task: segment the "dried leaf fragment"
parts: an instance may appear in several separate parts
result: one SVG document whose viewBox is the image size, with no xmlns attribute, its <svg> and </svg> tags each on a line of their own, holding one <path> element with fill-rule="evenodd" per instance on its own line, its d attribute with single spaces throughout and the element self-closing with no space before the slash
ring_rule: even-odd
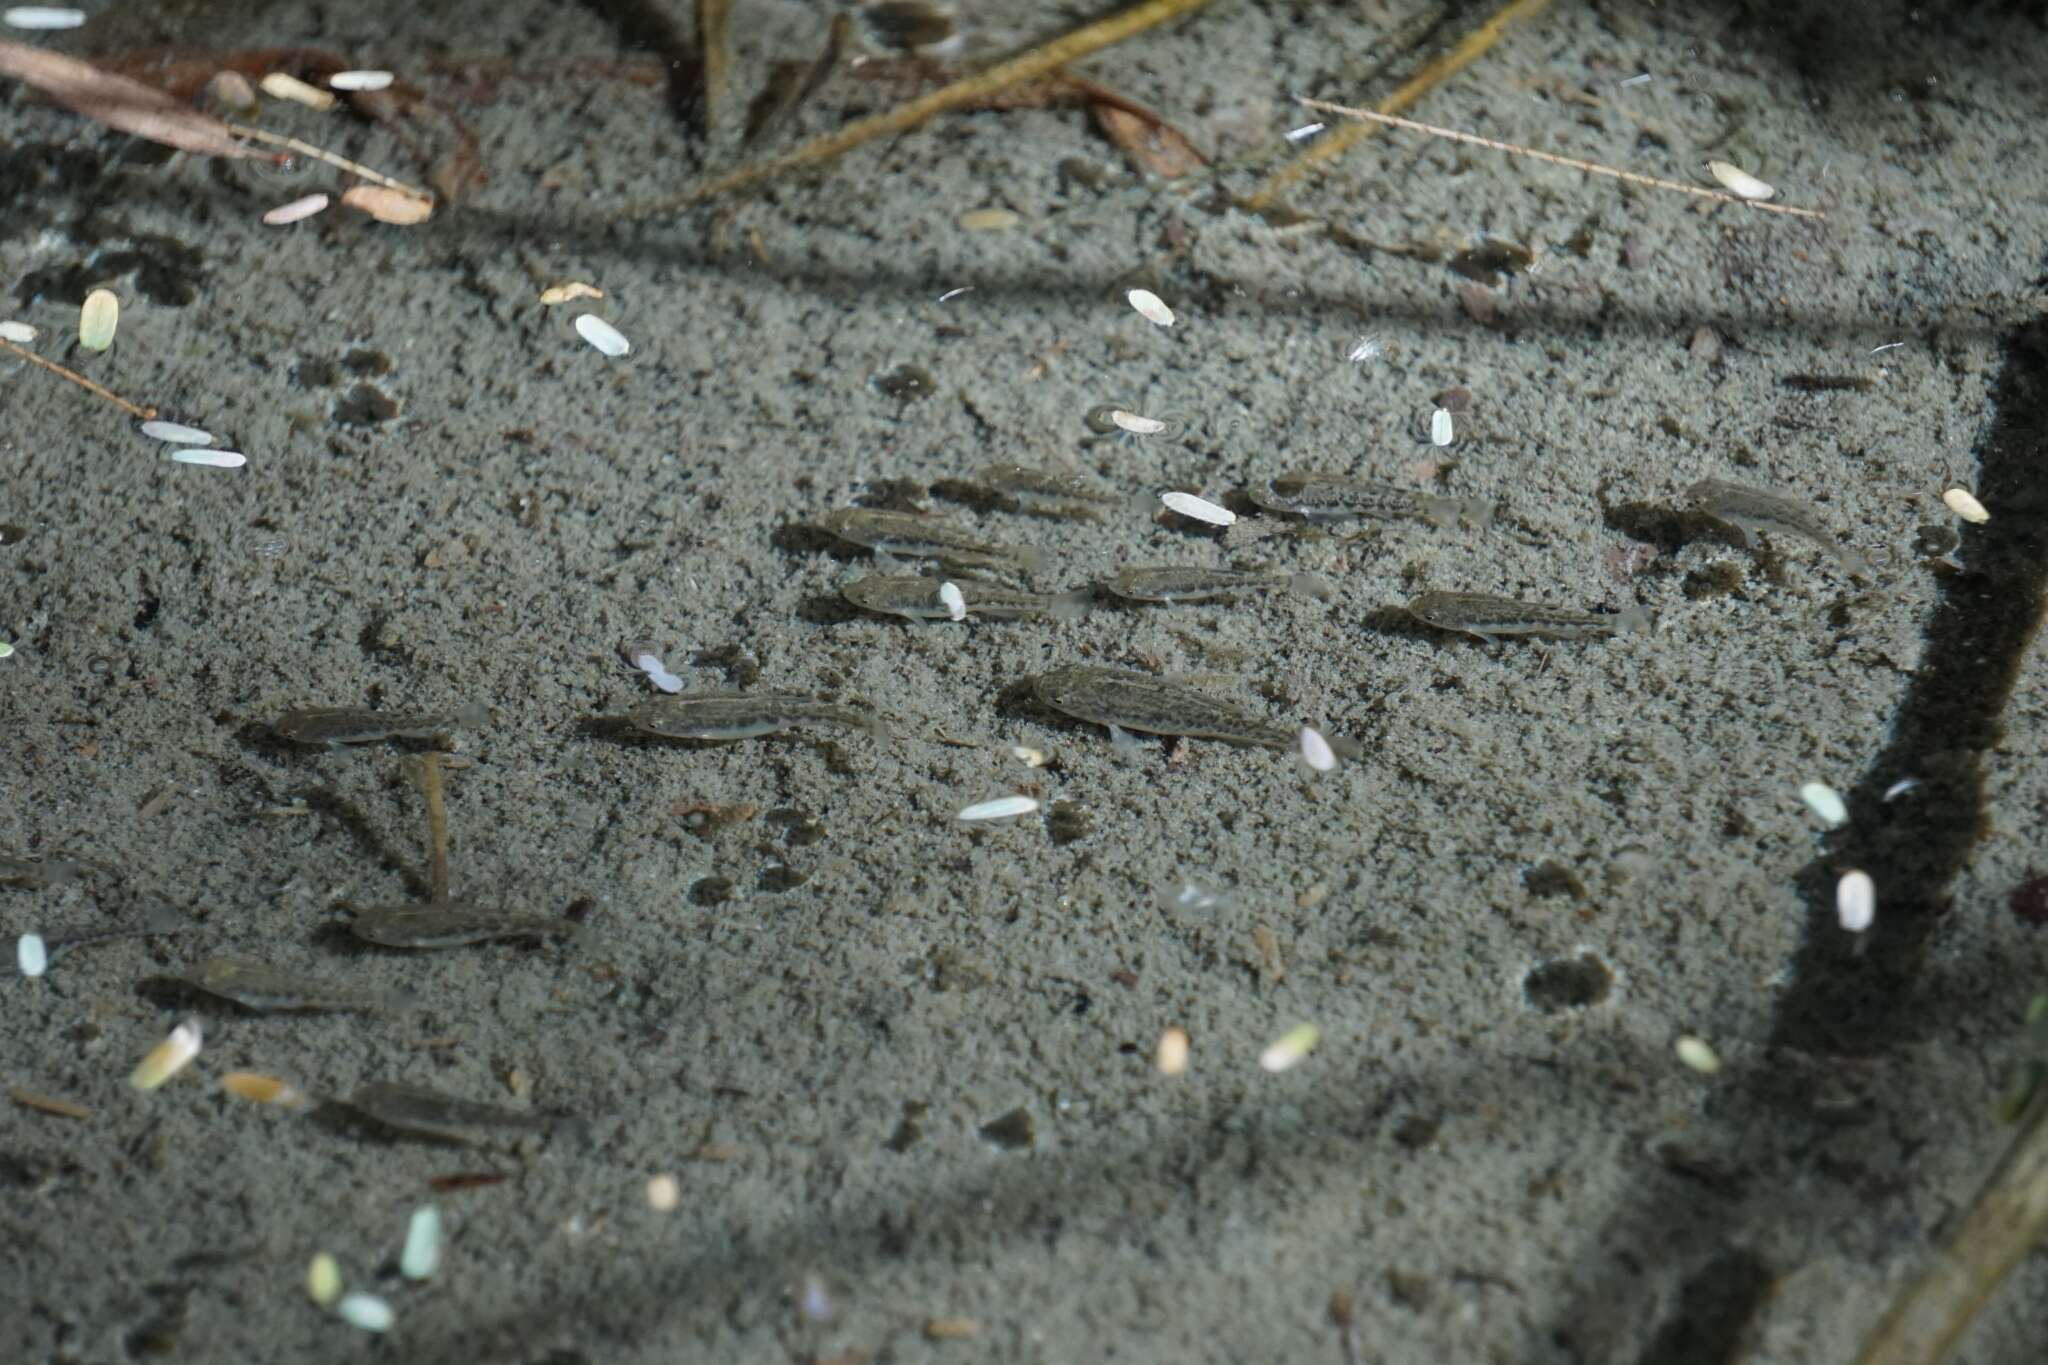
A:
<svg viewBox="0 0 2048 1365">
<path fill-rule="evenodd" d="M 358 185 L 341 194 L 341 203 L 381 222 L 403 226 L 415 225 L 425 221 L 432 215 L 434 205 L 432 200 L 385 187 Z"/>
<path fill-rule="evenodd" d="M 550 306 L 585 298 L 600 299 L 606 296 L 601 288 L 582 281 L 569 281 L 548 287 L 539 294 L 539 302 L 543 305 Z"/>
<path fill-rule="evenodd" d="M 75 112 L 119 130 L 169 146 L 201 154 L 240 158 L 256 154 L 237 140 L 225 124 L 192 110 L 164 92 L 134 80 L 103 71 L 88 63 L 15 42 L 0 40 L 0 73 L 25 82 Z"/>
<path fill-rule="evenodd" d="M 1090 104 L 1090 112 L 1105 136 L 1121 150 L 1129 161 L 1140 171 L 1164 179 L 1178 178 L 1207 164 L 1206 160 L 1180 132 L 1164 121 L 1150 120 L 1128 109 L 1104 102 Z"/>
</svg>

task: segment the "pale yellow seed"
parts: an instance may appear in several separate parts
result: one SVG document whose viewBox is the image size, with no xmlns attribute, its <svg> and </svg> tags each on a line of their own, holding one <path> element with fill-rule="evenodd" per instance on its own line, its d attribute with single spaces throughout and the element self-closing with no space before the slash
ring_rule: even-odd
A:
<svg viewBox="0 0 2048 1365">
<path fill-rule="evenodd" d="M 1733 194 L 1745 200 L 1764 201 L 1773 198 L 1777 192 L 1774 187 L 1728 162 L 1715 160 L 1707 162 L 1707 168 L 1714 178 Z"/>
<path fill-rule="evenodd" d="M 986 208 L 970 211 L 961 215 L 957 221 L 962 230 L 974 232 L 985 232 L 1004 231 L 1015 227 L 1022 221 L 1020 215 L 1008 209 Z"/>
<path fill-rule="evenodd" d="M 272 72 L 261 78 L 260 87 L 263 92 L 273 97 L 299 103 L 313 109 L 323 111 L 333 108 L 337 101 L 335 95 L 282 72 Z"/>
<path fill-rule="evenodd" d="M 343 1288 L 343 1280 L 340 1266 L 332 1255 L 323 1252 L 315 1255 L 309 1264 L 306 1277 L 306 1289 L 309 1296 L 316 1304 L 323 1308 L 329 1307 L 339 1298 Z"/>
<path fill-rule="evenodd" d="M 931 1318 L 925 1322 L 923 1331 L 928 1340 L 939 1340 L 969 1339 L 978 1335 L 981 1326 L 977 1320 L 962 1317 Z"/>
<path fill-rule="evenodd" d="M 1701 1074 L 1713 1074 L 1720 1069 L 1721 1063 L 1717 1053 L 1705 1040 L 1687 1034 L 1677 1039 L 1674 1045 L 1674 1052 L 1682 1064 Z"/>
<path fill-rule="evenodd" d="M 1264 1050 L 1260 1058 L 1260 1066 L 1268 1072 L 1279 1073 L 1290 1069 L 1304 1059 L 1313 1050 L 1320 1038 L 1320 1029 L 1312 1023 L 1304 1023 L 1293 1028 Z"/>
<path fill-rule="evenodd" d="M 1990 514 L 1980 501 L 1968 490 L 1958 487 L 1951 487 L 1943 493 L 1942 500 L 1955 515 L 1972 524 L 1985 524 L 1990 518 Z"/>
<path fill-rule="evenodd" d="M 222 1076 L 220 1083 L 222 1089 L 238 1098 L 251 1102 L 290 1108 L 304 1107 L 303 1093 L 284 1080 L 264 1074 L 244 1071 L 233 1071 Z"/>
<path fill-rule="evenodd" d="M 387 224 L 409 226 L 426 221 L 433 214 L 433 200 L 381 186 L 357 185 L 340 195 L 343 204 Z"/>
<path fill-rule="evenodd" d="M 197 1020 L 189 1020 L 174 1028 L 168 1037 L 151 1050 L 131 1074 L 130 1085 L 141 1091 L 153 1091 L 184 1069 L 197 1055 L 201 1046 L 201 1029 Z"/>
<path fill-rule="evenodd" d="M 1190 1049 L 1190 1039 L 1188 1033 L 1176 1025 L 1165 1030 L 1158 1041 L 1156 1053 L 1156 1066 L 1161 1075 L 1176 1076 L 1182 1074 L 1188 1065 Z"/>
<path fill-rule="evenodd" d="M 120 307 L 118 297 L 107 289 L 99 288 L 91 291 L 86 297 L 81 308 L 79 344 L 85 349 L 104 352 L 112 344 L 118 324 Z"/>
<path fill-rule="evenodd" d="M 675 1175 L 663 1173 L 650 1178 L 646 1187 L 646 1199 L 651 1208 L 659 1212 L 672 1212 L 680 1205 L 680 1185 Z"/>
</svg>

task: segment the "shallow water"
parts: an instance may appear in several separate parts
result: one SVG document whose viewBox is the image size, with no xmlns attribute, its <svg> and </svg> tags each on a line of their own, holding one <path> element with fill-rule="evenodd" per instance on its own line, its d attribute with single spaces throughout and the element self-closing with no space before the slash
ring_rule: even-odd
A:
<svg viewBox="0 0 2048 1365">
<path fill-rule="evenodd" d="M 928 88 L 849 67 L 757 150 L 738 131 L 773 62 L 810 62 L 825 39 L 816 6 L 765 3 L 734 19 L 734 85 L 708 144 L 674 116 L 648 37 L 613 6 L 99 6 L 85 30 L 28 40 L 79 56 L 162 49 L 314 47 L 399 73 L 441 103 L 400 126 L 430 160 L 472 127 L 490 179 L 470 203 L 404 229 L 343 212 L 265 227 L 262 211 L 344 179 L 162 157 L 0 83 L 0 314 L 42 329 L 32 349 L 249 455 L 238 472 L 174 464 L 110 405 L 0 356 L 0 704 L 9 774 L 0 855 L 82 861 L 81 879 L 0 891 L 0 932 L 59 938 L 183 912 L 186 933 L 81 943 L 0 988 L 8 1084 L 91 1112 L 0 1111 L 0 1360 L 353 1360 L 367 1343 L 302 1289 L 316 1252 L 395 1309 L 391 1348 L 416 1361 L 1344 1359 L 1330 1298 L 1348 1294 L 1360 1359 L 1669 1362 L 1846 1359 L 2004 1147 L 1990 1114 L 2044 950 L 2006 898 L 2042 867 L 2044 391 L 2039 30 L 1999 13 L 1555 6 L 1414 107 L 1416 117 L 1674 179 L 1726 158 L 1832 216 L 1824 226 L 1656 194 L 1401 133 L 1372 138 L 1289 199 L 1313 223 L 1285 225 L 1228 206 L 1294 148 L 1289 91 L 1377 100 L 1466 25 L 1399 1 L 1386 7 L 1218 6 L 1080 64 L 1183 129 L 1220 167 L 1173 183 L 1139 178 L 1079 108 L 953 114 L 748 199 L 631 227 L 616 206 L 662 195 Z M 1051 556 L 1027 585 L 1051 593 L 1170 562 L 1317 574 L 1336 590 L 1164 608 L 1104 600 L 1080 619 L 915 624 L 854 610 L 839 587 L 877 566 L 816 524 L 848 504 L 942 513 L 975 538 Z M 1191 740 L 1125 744 L 1031 704 L 1030 676 L 1079 662 L 1185 677 L 1276 725 L 1356 735 L 1365 755 L 1318 776 L 1292 755 Z M 455 896 L 584 926 L 569 938 L 400 955 L 357 943 L 341 903 L 394 907 L 431 894 L 414 752 L 438 743 L 472 761 L 447 777 Z M 656 692 L 616 651 L 646 639 L 688 690 L 787 689 L 881 718 L 893 736 L 830 728 L 718 745 L 645 739 L 617 721 Z M 371 1133 L 327 1105 L 287 1113 L 220 1093 L 233 1069 L 276 1074 L 321 1101 L 391 1082 L 589 1125 L 466 1148 Z M 1285 470 L 1329 470 L 1503 507 L 1491 529 L 1263 515 L 1242 493 Z M 216 954 L 418 999 L 392 1015 L 262 1017 L 144 985 Z M 1425 591 L 1479 591 L 1585 610 L 1650 609 L 1657 629 L 1611 640 L 1485 644 L 1417 626 L 1402 605 Z M 1869 585 L 1797 539 L 1743 547 L 1673 508 L 1703 478 L 1791 493 L 1876 565 Z M 1120 502 L 1087 519 L 1032 514 L 970 487 L 996 461 L 1074 470 L 1106 491 L 1195 491 L 1240 513 L 1227 531 Z M 481 703 L 491 722 L 444 739 L 307 750 L 268 731 L 292 707 L 358 705 L 444 716 Z M 261 121 L 411 180 L 424 163 L 391 129 L 268 102 Z M 2024 1264 L 1969 1342 L 1972 1361 L 2033 1360 L 2044 1269 Z M 967 24 L 968 60 L 1058 33 L 1073 11 L 1030 3 Z M 194 1012 L 206 1047 L 163 1089 L 130 1092 L 134 1062 Z M 412 1209 L 439 1203 L 449 1244 L 430 1284 L 394 1272 Z M 1834 927 L 1836 877 L 1872 873 L 1878 922 L 1862 942 Z M 1449 259 L 1493 237 L 1532 248 L 1532 266 L 1488 285 Z M 70 345 L 85 288 L 122 296 L 112 351 Z M 1796 794 L 1817 779 L 1846 796 L 1851 824 L 1827 834 Z M 1039 815 L 962 825 L 960 809 L 1011 792 L 1040 798 Z M 1448 389 L 1471 391 L 1448 450 L 1429 444 L 1430 415 Z M 1277 1075 L 1259 1055 L 1305 1021 L 1321 1043 Z M 578 312 L 608 319 L 633 347 L 610 359 L 577 335 Z M 1992 520 L 1967 527 L 1939 501 L 1947 479 L 1975 489 Z M 1104 404 L 1167 422 L 1144 437 L 1090 426 Z M 1705 1077 L 1674 1059 L 1679 1036 L 1708 1039 L 1723 1065 Z M 1167 1028 L 1192 1035 L 1185 1074 L 1153 1069 Z M 540 290 L 573 279 L 605 296 L 546 308 Z M 1176 315 L 1158 328 L 1124 300 L 1142 285 Z M 681 1204 L 650 1208 L 647 1180 L 669 1171 Z"/>
</svg>

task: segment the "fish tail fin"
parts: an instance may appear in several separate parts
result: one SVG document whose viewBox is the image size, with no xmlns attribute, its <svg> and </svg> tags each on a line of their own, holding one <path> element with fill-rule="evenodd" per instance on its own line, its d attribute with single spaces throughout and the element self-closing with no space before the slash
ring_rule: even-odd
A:
<svg viewBox="0 0 2048 1365">
<path fill-rule="evenodd" d="M 1319 575 L 1305 572 L 1293 574 L 1288 580 L 1286 586 L 1288 591 L 1299 596 L 1311 597 L 1323 601 L 1331 600 L 1335 595 L 1334 585 L 1327 579 Z"/>
<path fill-rule="evenodd" d="M 1497 514 L 1497 506 L 1484 498 L 1474 497 L 1458 500 L 1458 518 L 1475 530 L 1483 532 L 1490 530 Z"/>
<path fill-rule="evenodd" d="M 1654 618 L 1646 607 L 1640 604 L 1635 604 L 1622 611 L 1615 619 L 1615 634 L 1649 633 L 1654 627 Z"/>
<path fill-rule="evenodd" d="M 1326 730 L 1320 731 L 1334 754 L 1339 758 L 1348 761 L 1354 761 L 1363 757 L 1365 752 L 1363 745 L 1353 738 Z"/>
<path fill-rule="evenodd" d="M 1052 552 L 1041 547 L 1027 546 L 1016 549 L 1012 556 L 1017 567 L 1028 573 L 1040 573 L 1051 567 L 1054 559 Z"/>
<path fill-rule="evenodd" d="M 491 712 L 488 704 L 479 701 L 465 705 L 450 715 L 446 723 L 449 728 L 475 729 L 488 725 L 491 720 Z"/>
<path fill-rule="evenodd" d="M 1048 615 L 1057 620 L 1074 620 L 1086 615 L 1093 607 L 1095 600 L 1095 589 L 1091 586 L 1086 586 L 1051 598 L 1046 607 Z"/>
</svg>

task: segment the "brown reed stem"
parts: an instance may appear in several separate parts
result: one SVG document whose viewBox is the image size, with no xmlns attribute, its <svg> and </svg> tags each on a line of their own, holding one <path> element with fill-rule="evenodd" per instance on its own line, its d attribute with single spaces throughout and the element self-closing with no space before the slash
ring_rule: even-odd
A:
<svg viewBox="0 0 2048 1365">
<path fill-rule="evenodd" d="M 99 384 L 69 369 L 12 342 L 0 338 L 0 347 L 54 373 L 120 408 L 134 418 L 145 421 L 153 419 L 159 414 L 157 409 L 132 403 Z"/>
</svg>

